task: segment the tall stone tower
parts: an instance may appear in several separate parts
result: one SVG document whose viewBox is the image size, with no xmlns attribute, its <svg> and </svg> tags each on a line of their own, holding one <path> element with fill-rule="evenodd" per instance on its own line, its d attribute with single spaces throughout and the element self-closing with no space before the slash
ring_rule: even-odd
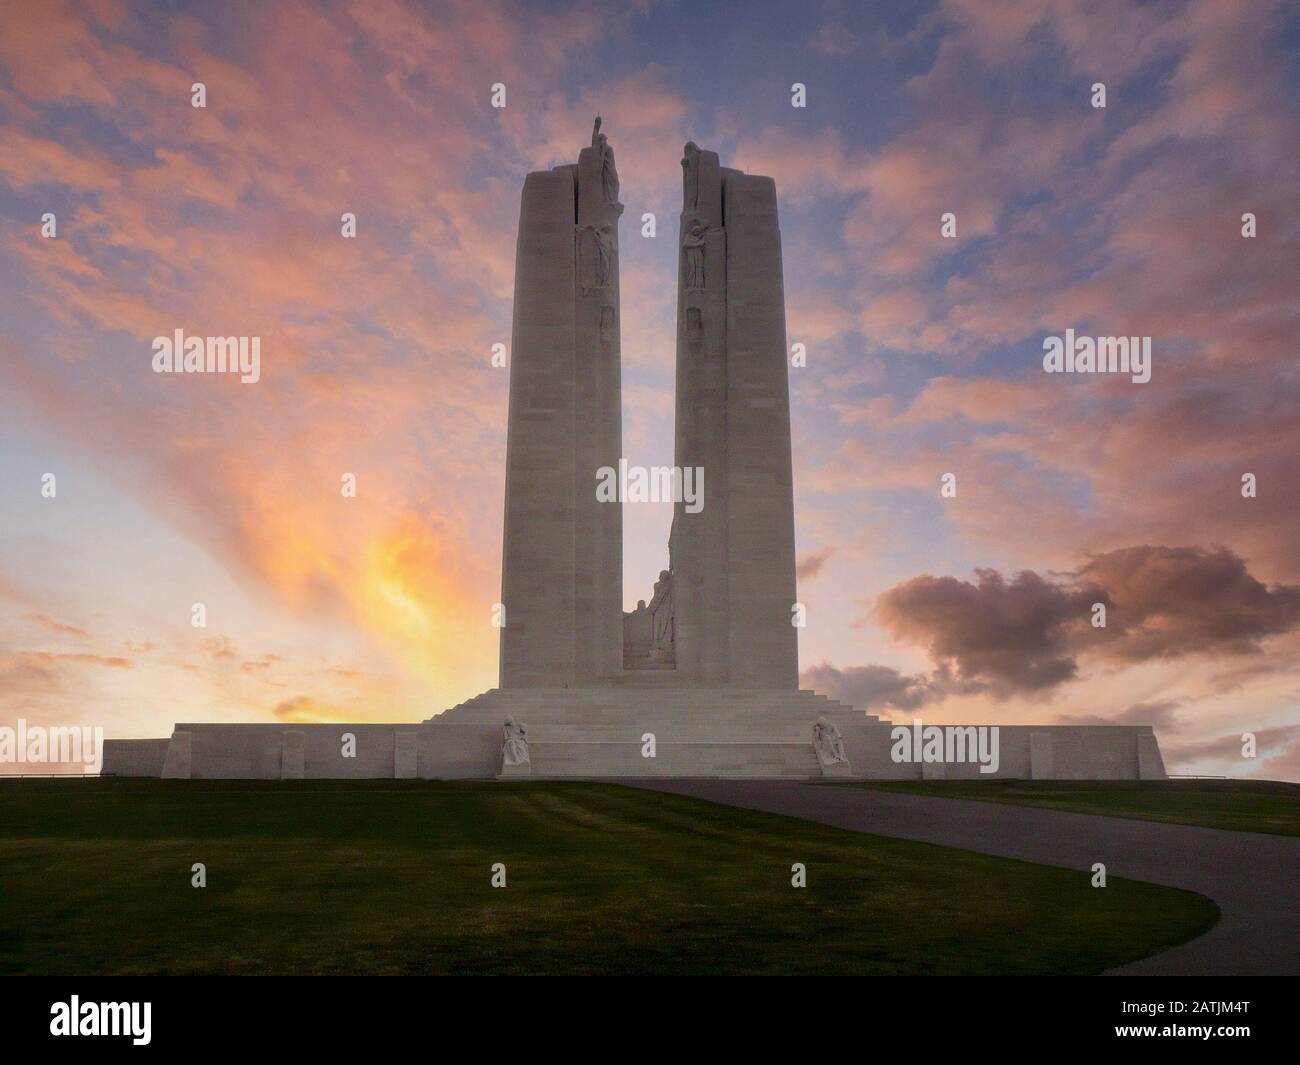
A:
<svg viewBox="0 0 1300 1065">
<path fill-rule="evenodd" d="M 720 167 L 717 155 L 690 143 L 682 160 L 684 184 L 679 264 L 676 401 L 676 465 L 704 468 L 704 507 L 696 513 L 677 503 L 670 546 L 675 617 L 676 669 L 681 684 L 795 690 L 798 681 L 797 632 L 791 620 L 796 597 L 791 442 L 780 234 L 774 180 Z"/>
<path fill-rule="evenodd" d="M 613 152 L 596 118 L 591 147 L 581 150 L 578 162 L 526 175 L 518 233 L 508 419 L 502 593 L 506 621 L 501 631 L 500 686 L 564 688 L 593 684 L 622 670 L 622 507 L 597 501 L 597 471 L 605 465 L 617 469 L 621 451 L 621 390 L 618 251 L 619 185 Z"/>
</svg>

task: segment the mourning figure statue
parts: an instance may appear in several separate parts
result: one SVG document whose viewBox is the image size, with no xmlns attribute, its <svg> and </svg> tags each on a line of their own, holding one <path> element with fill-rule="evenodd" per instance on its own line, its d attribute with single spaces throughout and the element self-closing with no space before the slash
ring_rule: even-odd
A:
<svg viewBox="0 0 1300 1065">
<path fill-rule="evenodd" d="M 824 766 L 829 765 L 848 764 L 848 759 L 843 746 L 842 736 L 836 725 L 824 717 L 819 717 L 813 727 L 813 742 L 820 763 Z"/>
<path fill-rule="evenodd" d="M 526 765 L 530 764 L 529 748 L 524 725 L 514 721 L 512 716 L 505 719 L 503 731 L 504 737 L 502 751 L 504 765 L 511 766 Z"/>
</svg>

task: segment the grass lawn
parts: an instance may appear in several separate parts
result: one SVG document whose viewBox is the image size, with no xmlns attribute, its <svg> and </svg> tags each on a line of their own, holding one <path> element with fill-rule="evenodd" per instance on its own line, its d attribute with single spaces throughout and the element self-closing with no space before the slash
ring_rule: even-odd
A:
<svg viewBox="0 0 1300 1065">
<path fill-rule="evenodd" d="M 1194 893 L 1113 878 L 1105 889 L 1091 888 L 1088 874 L 863 834 L 616 785 L 568 783 L 79 780 L 0 782 L 0 973 L 726 973 L 981 974 L 1094 973 L 1187 940 L 1215 923 L 1216 905 Z M 807 865 L 807 888 L 790 887 L 793 862 Z M 207 888 L 191 887 L 191 864 L 206 863 Z M 507 887 L 489 886 L 494 862 L 507 865 Z"/>
<path fill-rule="evenodd" d="M 1044 807 L 1067 811 L 1166 822 L 1214 828 L 1295 836 L 1300 835 L 1300 784 L 1280 782 L 1231 780 L 1087 781 L 962 780 L 940 781 L 874 782 L 862 785 L 909 793 Z"/>
</svg>

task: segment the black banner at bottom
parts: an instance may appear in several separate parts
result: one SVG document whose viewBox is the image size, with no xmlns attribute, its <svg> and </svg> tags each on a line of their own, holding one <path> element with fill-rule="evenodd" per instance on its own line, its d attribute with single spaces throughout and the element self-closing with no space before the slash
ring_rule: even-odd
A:
<svg viewBox="0 0 1300 1065">
<path fill-rule="evenodd" d="M 769 1054 L 786 1044 L 812 1053 L 843 1040 L 842 1048 L 895 1045 L 989 1052 L 1000 1047 L 1022 1056 L 1048 1051 L 1164 1046 L 1181 1054 L 1198 1045 L 1219 1053 L 1294 1048 L 1296 1031 L 1294 978 L 874 978 L 802 981 L 746 981 L 725 989 L 685 990 L 662 980 L 601 981 L 556 988 L 542 982 L 511 987 L 458 984 L 445 978 L 177 977 L 111 978 L 11 978 L 4 982 L 0 1008 L 6 1049 L 42 1053 L 64 1046 L 93 1053 L 110 1045 L 130 1052 L 278 1050 L 332 1053 L 375 1049 L 408 1038 L 432 1051 L 480 1045 L 489 1052 L 544 1041 L 550 1051 L 639 1047 L 643 1053 L 734 1053 L 755 1043 Z"/>
</svg>

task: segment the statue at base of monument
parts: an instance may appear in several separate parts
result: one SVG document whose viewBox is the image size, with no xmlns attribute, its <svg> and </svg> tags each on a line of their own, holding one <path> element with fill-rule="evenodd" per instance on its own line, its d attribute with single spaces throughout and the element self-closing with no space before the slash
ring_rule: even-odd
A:
<svg viewBox="0 0 1300 1065">
<path fill-rule="evenodd" d="M 848 765 L 848 759 L 843 746 L 842 735 L 836 725 L 824 717 L 819 717 L 813 727 L 813 743 L 821 766 Z"/>
<path fill-rule="evenodd" d="M 505 720 L 503 729 L 504 737 L 502 751 L 503 765 L 508 766 L 530 765 L 529 748 L 524 725 L 514 721 L 513 717 L 508 716 Z"/>
<path fill-rule="evenodd" d="M 665 570 L 660 572 L 659 579 L 654 586 L 654 593 L 648 608 L 651 616 L 652 630 L 652 654 L 656 661 L 663 663 L 675 661 L 675 629 L 672 584 L 670 571 Z"/>
</svg>

